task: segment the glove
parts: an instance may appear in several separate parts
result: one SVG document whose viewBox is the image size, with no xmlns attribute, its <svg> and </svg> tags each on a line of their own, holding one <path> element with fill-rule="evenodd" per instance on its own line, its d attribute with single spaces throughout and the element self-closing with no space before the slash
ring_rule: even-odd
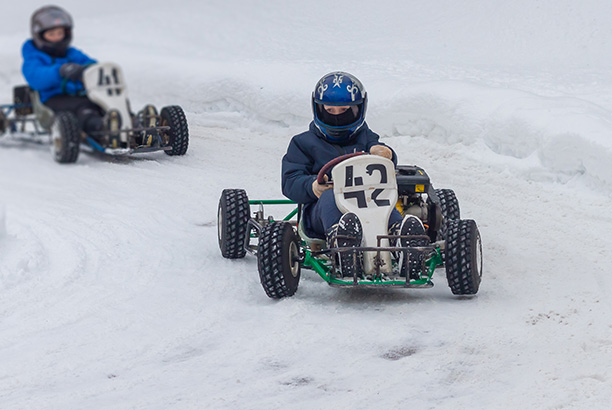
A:
<svg viewBox="0 0 612 410">
<path fill-rule="evenodd" d="M 381 156 L 391 160 L 393 156 L 391 149 L 386 146 L 382 145 L 375 145 L 370 148 L 370 154 Z"/>
<path fill-rule="evenodd" d="M 316 179 L 313 181 L 312 188 L 313 192 L 316 197 L 319 198 L 322 194 L 325 191 L 332 188 L 333 187 L 330 183 L 330 185 L 324 184 L 319 184 Z M 328 179 L 328 175 L 324 175 L 325 183 L 327 183 Z"/>
<path fill-rule="evenodd" d="M 64 63 L 59 70 L 60 75 L 64 78 L 74 81 L 81 81 L 82 79 L 83 72 L 86 67 L 87 66 L 75 63 Z"/>
</svg>

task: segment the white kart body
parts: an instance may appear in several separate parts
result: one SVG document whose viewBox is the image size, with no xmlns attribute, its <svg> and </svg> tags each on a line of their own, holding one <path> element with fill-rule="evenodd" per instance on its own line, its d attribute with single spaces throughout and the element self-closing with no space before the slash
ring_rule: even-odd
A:
<svg viewBox="0 0 612 410">
<path fill-rule="evenodd" d="M 111 109 L 115 109 L 120 113 L 122 122 L 121 129 L 127 130 L 132 128 L 131 116 L 128 104 L 128 99 L 127 88 L 121 68 L 117 64 L 106 62 L 104 63 L 96 63 L 86 68 L 83 74 L 83 82 L 89 99 L 101 107 L 105 112 Z M 121 142 L 127 142 L 128 138 L 127 133 L 121 133 Z"/>
<path fill-rule="evenodd" d="M 342 213 L 353 212 L 358 216 L 363 228 L 363 236 L 362 247 L 377 247 L 377 235 L 387 235 L 389 217 L 398 200 L 398 192 L 394 165 L 392 161 L 381 156 L 369 155 L 363 155 L 348 159 L 335 166 L 332 170 L 333 189 L 336 204 Z M 366 274 L 374 273 L 376 252 L 364 252 L 364 269 Z M 380 268 L 381 272 L 390 273 L 392 269 L 390 252 L 379 252 L 383 263 Z M 381 247 L 389 247 L 388 239 L 383 239 L 380 244 Z"/>
</svg>

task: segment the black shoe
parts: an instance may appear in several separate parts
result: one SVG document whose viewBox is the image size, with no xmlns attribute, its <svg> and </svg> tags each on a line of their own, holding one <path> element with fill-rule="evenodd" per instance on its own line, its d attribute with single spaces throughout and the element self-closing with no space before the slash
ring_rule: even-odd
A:
<svg viewBox="0 0 612 410">
<path fill-rule="evenodd" d="M 119 148 L 121 144 L 120 132 L 122 124 L 122 120 L 119 111 L 114 109 L 110 109 L 104 116 L 104 122 L 106 130 L 109 136 L 109 146 L 112 148 Z"/>
<path fill-rule="evenodd" d="M 361 245 L 362 237 L 362 227 L 358 217 L 353 213 L 347 213 L 340 218 L 339 222 L 331 227 L 327 234 L 327 243 L 329 248 L 357 247 Z M 361 257 L 360 253 L 350 250 L 339 252 L 338 264 L 341 275 L 345 277 L 353 277 L 361 273 Z"/>
<path fill-rule="evenodd" d="M 403 247 L 408 246 L 424 246 L 428 245 L 427 239 L 423 238 L 409 238 L 409 236 L 422 235 L 427 235 L 423 224 L 419 218 L 413 215 L 406 215 L 403 219 L 396 234 L 402 236 L 398 241 L 398 245 Z"/>
<path fill-rule="evenodd" d="M 423 224 L 420 219 L 412 215 L 406 215 L 398 228 L 396 226 L 394 234 L 402 236 L 396 241 L 396 246 L 401 247 L 423 247 L 429 245 L 429 239 L 425 237 L 426 233 Z M 408 250 L 408 264 L 405 260 L 405 252 L 398 252 L 398 261 L 400 268 L 400 276 L 407 276 L 412 279 L 418 279 L 422 270 L 422 266 L 425 254 L 424 252 L 415 250 Z"/>
<path fill-rule="evenodd" d="M 105 141 L 106 136 L 104 134 L 104 123 L 102 117 L 98 115 L 92 115 L 85 119 L 82 129 L 84 133 L 100 144 L 105 145 Z"/>
</svg>

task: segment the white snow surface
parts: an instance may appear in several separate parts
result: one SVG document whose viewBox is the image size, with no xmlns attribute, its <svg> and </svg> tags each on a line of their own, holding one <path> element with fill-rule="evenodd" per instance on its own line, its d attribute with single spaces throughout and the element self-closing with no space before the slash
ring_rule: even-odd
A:
<svg viewBox="0 0 612 410">
<path fill-rule="evenodd" d="M 82 154 L 75 165 L 56 165 L 46 146 L 12 143 L 0 147 L 0 409 L 607 409 L 612 398 L 612 265 L 610 209 L 612 205 L 612 3 L 606 0 L 517 0 L 510 2 L 432 0 L 308 2 L 227 0 L 164 2 L 158 1 L 110 0 L 101 4 L 70 0 L 60 3 L 75 17 L 74 45 L 100 60 L 121 63 L 129 85 L 132 106 L 181 104 L 188 117 L 191 139 L 186 157 L 149 154 L 120 160 Z M 434 275 L 435 288 L 424 290 L 330 288 L 312 271 L 304 271 L 296 296 L 278 302 L 268 299 L 259 283 L 256 259 L 224 260 L 216 240 L 217 202 L 223 188 L 245 188 L 251 199 L 280 199 L 280 161 L 292 136 L 306 129 L 310 120 L 310 94 L 319 77 L 332 70 L 346 70 L 360 77 L 369 94 L 368 123 L 398 154 L 401 163 L 424 166 L 437 188 L 453 188 L 459 199 L 463 218 L 476 219 L 483 239 L 484 273 L 479 295 L 468 299 L 452 296 L 442 270 Z M 41 3 L 23 0 L 4 10 L 0 34 L 0 96 L 8 104 L 14 85 L 22 84 L 20 47 L 29 34 L 29 16 Z M 268 210 L 278 218 L 285 211 Z"/>
</svg>

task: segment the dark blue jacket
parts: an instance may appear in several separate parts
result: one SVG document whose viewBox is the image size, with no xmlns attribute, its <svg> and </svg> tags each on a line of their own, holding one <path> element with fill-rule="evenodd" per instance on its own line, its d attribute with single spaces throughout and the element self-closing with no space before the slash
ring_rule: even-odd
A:
<svg viewBox="0 0 612 410">
<path fill-rule="evenodd" d="M 23 63 L 22 72 L 31 89 L 39 91 L 41 102 L 44 102 L 53 96 L 61 94 L 74 95 L 82 94 L 84 87 L 81 81 L 72 81 L 62 78 L 59 73 L 59 69 L 62 64 L 70 62 L 81 64 L 91 64 L 97 62 L 72 46 L 69 48 L 65 57 L 54 57 L 40 50 L 35 45 L 31 39 L 25 42 L 22 48 Z"/>
<path fill-rule="evenodd" d="M 317 198 L 312 190 L 312 185 L 320 169 L 329 161 L 339 156 L 349 153 L 363 151 L 368 152 L 373 145 L 386 145 L 379 142 L 379 136 L 375 133 L 365 124 L 356 133 L 346 145 L 333 144 L 324 139 L 323 135 L 311 121 L 308 131 L 293 137 L 285 155 L 282 160 L 282 191 L 285 196 L 297 203 L 304 204 L 315 202 Z M 397 155 L 393 151 L 393 162 L 397 163 Z"/>
</svg>

